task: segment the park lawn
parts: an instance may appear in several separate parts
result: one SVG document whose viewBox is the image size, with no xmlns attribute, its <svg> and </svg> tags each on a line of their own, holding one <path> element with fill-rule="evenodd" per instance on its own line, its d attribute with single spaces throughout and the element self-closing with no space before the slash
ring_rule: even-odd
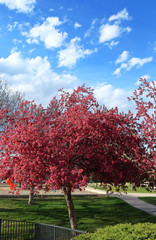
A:
<svg viewBox="0 0 156 240">
<path fill-rule="evenodd" d="M 139 197 L 139 199 L 151 204 L 156 205 L 156 197 Z"/>
<path fill-rule="evenodd" d="M 127 185 L 128 186 L 127 190 L 127 193 L 150 193 L 150 192 L 145 189 L 146 188 L 139 187 L 135 190 L 137 191 L 131 189 L 131 187 L 128 183 Z M 100 186 L 100 184 L 92 183 L 88 184 L 89 187 L 93 187 L 94 189 L 98 189 L 102 190 L 107 191 L 107 187 Z M 115 192 L 116 192 L 115 188 L 113 187 L 112 186 L 112 191 Z M 156 190 L 152 190 L 151 193 L 153 193 L 155 193 L 156 195 Z M 120 192 L 124 192 L 122 188 L 120 188 Z"/>
<path fill-rule="evenodd" d="M 86 230 L 90 232 L 94 231 L 98 228 L 110 225 L 113 225 L 121 223 L 132 223 L 147 222 L 156 223 L 156 217 L 148 214 L 131 206 L 122 200 L 117 198 L 106 197 L 84 196 L 74 196 L 73 198 L 75 206 L 79 229 L 82 230 Z M 44 223 L 53 224 L 65 227 L 70 227 L 67 208 L 64 197 L 44 196 L 43 198 L 39 197 L 35 197 L 35 204 L 30 206 L 27 203 L 28 199 L 19 197 L 0 197 L 0 218 L 5 219 L 17 220 L 32 221 Z"/>
</svg>

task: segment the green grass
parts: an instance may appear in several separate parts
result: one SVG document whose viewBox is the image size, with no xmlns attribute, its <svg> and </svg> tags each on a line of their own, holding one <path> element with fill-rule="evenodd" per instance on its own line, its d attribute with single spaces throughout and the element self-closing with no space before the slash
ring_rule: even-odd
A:
<svg viewBox="0 0 156 240">
<path fill-rule="evenodd" d="M 137 191 L 131 189 L 131 186 L 128 184 L 127 183 L 128 188 L 127 189 L 127 193 L 150 193 L 149 190 L 148 192 L 145 188 L 139 187 L 135 190 Z M 91 183 L 87 186 L 92 187 L 93 187 L 93 188 L 102 190 L 107 191 L 107 187 L 100 186 L 100 184 L 92 183 Z M 114 187 L 112 187 L 112 191 L 115 192 L 116 191 Z M 120 192 L 124 192 L 122 188 L 120 188 Z M 154 190 L 150 192 L 152 193 L 155 193 L 156 195 L 156 191 L 155 192 Z"/>
<path fill-rule="evenodd" d="M 156 205 L 156 197 L 139 197 L 139 199 L 151 204 Z"/>
<path fill-rule="evenodd" d="M 148 214 L 129 205 L 125 202 L 120 199 L 116 198 L 97 197 L 91 196 L 74 196 L 73 198 L 75 206 L 79 229 L 82 230 L 87 230 L 91 232 L 95 231 L 98 228 L 110 225 L 113 225 L 121 223 L 132 223 L 147 222 L 156 223 L 156 217 Z M 6 197 L 0 198 L 0 218 L 5 219 L 19 220 L 30 221 L 34 221 L 44 223 L 53 224 L 65 227 L 70 227 L 67 208 L 64 197 L 45 196 L 44 198 L 35 197 L 35 204 L 31 206 L 27 205 L 28 198 L 13 197 Z"/>
</svg>

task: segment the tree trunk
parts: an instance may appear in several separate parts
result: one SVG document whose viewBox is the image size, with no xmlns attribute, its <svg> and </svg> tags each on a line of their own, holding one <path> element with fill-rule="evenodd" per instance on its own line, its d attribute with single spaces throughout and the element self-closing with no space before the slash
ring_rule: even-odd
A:
<svg viewBox="0 0 156 240">
<path fill-rule="evenodd" d="M 134 190 L 134 185 L 135 184 L 131 183 L 131 190 Z"/>
<path fill-rule="evenodd" d="M 34 203 L 34 197 L 33 188 L 31 188 L 29 194 L 29 198 L 28 203 L 29 205 L 33 205 Z"/>
<path fill-rule="evenodd" d="M 63 189 L 64 194 L 66 201 L 68 209 L 68 213 L 71 226 L 71 229 L 78 229 L 77 224 L 76 216 L 75 211 L 75 210 L 71 194 L 71 189 Z"/>
</svg>

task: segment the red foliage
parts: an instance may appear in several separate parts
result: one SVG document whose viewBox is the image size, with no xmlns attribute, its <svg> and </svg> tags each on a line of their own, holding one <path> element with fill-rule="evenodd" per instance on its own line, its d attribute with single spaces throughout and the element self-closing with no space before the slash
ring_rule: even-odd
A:
<svg viewBox="0 0 156 240">
<path fill-rule="evenodd" d="M 11 113 L 10 111 L 8 115 L 8 109 L 1 111 L 1 116 L 5 117 L 6 126 L 6 130 L 1 134 L 0 149 L 1 158 L 0 173 L 0 178 L 4 179 L 12 176 L 14 181 L 21 183 L 21 189 L 26 188 L 30 189 L 36 186 L 39 188 L 41 187 L 41 183 L 45 183 L 45 178 L 46 180 L 48 173 L 49 175 L 47 165 L 50 152 L 47 148 L 48 138 L 47 118 L 46 114 L 41 106 L 37 107 L 33 102 L 31 103 L 26 101 L 21 104 L 18 111 Z"/>
<path fill-rule="evenodd" d="M 113 109 L 109 110 L 104 107 L 100 108 L 93 95 L 93 90 L 82 85 L 71 94 L 61 90 L 61 100 L 53 99 L 45 111 L 41 106 L 37 107 L 33 102 L 25 102 L 21 104 L 20 109 L 8 117 L 8 110 L 0 112 L 6 120 L 6 131 L 1 134 L 1 169 L 0 178 L 6 178 L 13 174 L 14 182 L 20 182 L 23 188 L 30 187 L 36 187 L 40 189 L 42 184 L 46 184 L 45 188 L 66 189 L 74 190 L 75 188 L 85 186 L 91 177 L 102 182 L 118 185 L 123 185 L 127 182 L 132 182 L 138 184 L 143 178 L 147 177 L 144 170 L 148 166 L 144 160 L 145 150 L 136 130 L 136 123 L 130 113 L 128 114 L 119 113 L 117 109 Z"/>
<path fill-rule="evenodd" d="M 148 172 L 150 176 L 156 178 L 156 86 L 154 82 L 149 83 L 144 79 L 140 78 L 140 86 L 134 91 L 133 96 L 128 100 L 132 100 L 135 102 L 136 106 L 137 113 L 136 114 L 136 119 L 139 123 L 138 128 L 138 132 L 141 138 L 143 139 L 144 145 L 146 148 L 146 156 L 144 160 L 148 165 Z"/>
<path fill-rule="evenodd" d="M 131 114 L 119 114 L 117 109 L 113 109 L 109 110 L 105 108 L 100 108 L 93 95 L 93 91 L 83 86 L 80 87 L 71 94 L 62 91 L 61 99 L 57 105 L 57 114 L 59 111 L 59 114 L 51 127 L 50 136 L 51 147 L 53 152 L 52 161 L 50 168 L 51 174 L 48 182 L 52 188 L 60 189 L 60 188 L 73 190 L 79 186 L 79 188 L 86 185 L 90 178 L 103 182 L 118 185 L 123 185 L 127 182 L 132 182 L 138 184 L 146 177 L 145 170 L 147 166 L 143 157 L 145 152 L 142 144 L 142 140 L 138 135 L 136 129 L 136 123 Z"/>
<path fill-rule="evenodd" d="M 6 130 L 1 134 L 0 147 L 0 156 L 1 160 L 0 169 L 0 177 L 4 179 L 12 175 L 15 182 L 21 182 L 21 188 L 26 188 L 31 189 L 35 187 L 39 190 L 42 186 L 45 190 L 52 189 L 63 189 L 67 203 L 72 228 L 77 228 L 76 220 L 71 195 L 71 191 L 78 187 L 80 189 L 87 184 L 90 178 L 106 183 L 114 184 L 116 186 L 124 186 L 126 182 L 136 183 L 136 185 L 149 177 L 147 169 L 151 171 L 151 165 L 150 158 L 147 162 L 146 155 L 146 151 L 142 137 L 138 133 L 137 128 L 141 131 L 136 121 L 131 113 L 125 114 L 119 113 L 117 109 L 108 110 L 107 108 L 99 106 L 94 97 L 92 89 L 87 88 L 83 85 L 75 90 L 71 94 L 62 90 L 60 99 L 53 98 L 45 111 L 41 105 L 38 107 L 32 102 L 25 102 L 21 104 L 19 110 L 13 113 L 6 109 L 0 112 L 1 118 L 5 119 L 6 125 Z M 151 137 L 154 132 L 151 132 Z M 149 147 L 151 142 L 149 141 Z"/>
</svg>

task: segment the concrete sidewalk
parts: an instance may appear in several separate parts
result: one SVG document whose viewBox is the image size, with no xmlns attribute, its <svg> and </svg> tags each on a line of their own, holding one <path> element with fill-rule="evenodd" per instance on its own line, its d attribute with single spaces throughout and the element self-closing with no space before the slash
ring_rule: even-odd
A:
<svg viewBox="0 0 156 240">
<path fill-rule="evenodd" d="M 128 194 L 122 193 L 112 193 L 114 194 L 110 194 L 110 196 L 119 198 L 123 200 L 134 207 L 135 207 L 148 213 L 152 215 L 156 216 L 156 206 L 145 202 L 139 199 L 139 197 L 156 197 L 156 194 L 154 193 L 126 193 Z M 86 190 L 87 191 L 98 194 L 106 195 L 106 192 L 102 190 L 91 188 L 92 187 L 87 187 Z"/>
<path fill-rule="evenodd" d="M 156 194 L 154 193 L 126 193 L 128 194 L 122 193 L 112 193 L 114 194 L 110 194 L 110 196 L 119 198 L 125 201 L 131 205 L 148 213 L 152 215 L 156 216 L 156 206 L 153 205 L 145 202 L 137 198 L 142 197 L 156 197 Z M 82 196 L 86 196 L 91 195 L 89 196 L 102 195 L 106 195 L 106 192 L 102 190 L 95 189 L 90 187 L 86 187 L 85 190 L 79 191 L 79 189 L 77 189 L 71 194 L 73 195 Z M 11 192 L 7 186 L 0 186 L 0 197 L 7 197 L 12 196 Z M 41 195 L 61 196 L 63 196 L 63 192 L 60 190 L 54 191 L 50 191 L 46 193 L 42 190 L 39 193 L 40 197 Z M 19 197 L 28 196 L 29 192 L 28 190 L 21 190 L 19 196 Z"/>
<path fill-rule="evenodd" d="M 64 195 L 62 190 L 58 190 L 54 191 L 51 190 L 47 192 L 43 191 L 45 190 L 40 190 L 39 192 L 39 196 L 62 196 Z M 14 196 L 13 191 L 12 193 L 12 189 L 11 191 L 8 186 L 0 186 L 0 197 L 7 197 L 11 196 L 10 197 Z M 88 191 L 85 190 L 79 191 L 79 189 L 76 189 L 73 193 L 72 191 L 72 195 L 86 196 L 90 195 L 94 196 L 99 194 L 97 193 L 95 193 Z M 18 197 L 21 197 L 28 196 L 30 192 L 29 190 L 20 190 Z"/>
</svg>

